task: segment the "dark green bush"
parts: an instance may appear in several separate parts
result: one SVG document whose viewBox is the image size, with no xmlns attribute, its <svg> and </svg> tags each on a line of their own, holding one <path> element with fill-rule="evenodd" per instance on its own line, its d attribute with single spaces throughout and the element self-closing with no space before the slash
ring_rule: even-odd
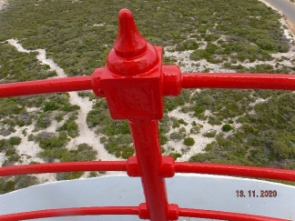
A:
<svg viewBox="0 0 295 221">
<path fill-rule="evenodd" d="M 179 153 L 175 152 L 171 153 L 170 152 L 169 156 L 174 158 L 174 160 L 178 160 L 176 159 L 182 157 L 183 156 Z"/>
<path fill-rule="evenodd" d="M 64 146 L 69 140 L 65 132 L 60 132 L 58 136 L 51 136 L 47 138 L 42 138 L 39 134 L 37 138 L 37 139 L 39 142 L 39 146 L 43 149 L 60 148 Z"/>
<path fill-rule="evenodd" d="M 231 125 L 227 124 L 225 124 L 224 126 L 223 124 L 222 131 L 227 132 L 231 130 L 232 130 L 232 129 Z"/>
<path fill-rule="evenodd" d="M 37 179 L 35 176 L 24 175 L 20 176 L 8 177 L 0 178 L 0 194 L 4 194 L 18 189 L 25 188 L 29 186 L 34 185 L 38 183 Z"/>
<path fill-rule="evenodd" d="M 178 44 L 177 45 L 175 49 L 178 51 L 193 50 L 194 50 L 198 49 L 199 45 L 196 41 L 197 40 L 187 40 Z"/>
<path fill-rule="evenodd" d="M 184 139 L 184 144 L 188 146 L 193 146 L 195 143 L 194 139 L 190 137 Z"/>
<path fill-rule="evenodd" d="M 8 141 L 10 145 L 15 146 L 13 145 L 18 145 L 21 143 L 21 139 L 22 138 L 18 137 L 13 136 L 15 137 L 10 137 Z"/>
<path fill-rule="evenodd" d="M 58 109 L 59 107 L 59 105 L 55 102 L 49 102 L 45 103 L 43 110 L 44 112 L 49 111 L 53 111 Z"/>
<path fill-rule="evenodd" d="M 74 119 L 70 119 L 66 121 L 58 130 L 59 131 L 66 131 L 69 136 L 73 138 L 78 136 L 79 134 L 79 129 L 77 124 Z"/>
</svg>

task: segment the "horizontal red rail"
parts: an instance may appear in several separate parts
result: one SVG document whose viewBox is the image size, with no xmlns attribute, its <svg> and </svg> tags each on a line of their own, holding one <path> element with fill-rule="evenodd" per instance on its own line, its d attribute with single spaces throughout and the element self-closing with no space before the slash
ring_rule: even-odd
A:
<svg viewBox="0 0 295 221">
<path fill-rule="evenodd" d="M 127 161 L 91 161 L 87 162 L 75 162 L 53 163 L 36 164 L 28 165 L 22 165 L 16 166 L 0 167 L 0 177 L 3 176 L 21 175 L 26 174 L 52 173 L 65 172 L 89 171 L 126 171 L 127 165 Z"/>
<path fill-rule="evenodd" d="M 239 176 L 255 178 L 261 178 L 281 180 L 290 181 L 295 181 L 295 170 L 289 170 L 270 168 L 257 167 L 220 164 L 199 163 L 195 163 L 175 162 L 174 167 L 176 173 L 192 173 L 211 174 L 218 175 Z M 64 172 L 91 171 L 127 171 L 128 167 L 128 161 L 90 161 L 88 162 L 75 162 L 53 163 L 36 164 L 28 165 L 23 165 L 3 167 L 0 168 L 0 176 L 8 176 L 28 174 L 53 173 Z"/>
<path fill-rule="evenodd" d="M 276 218 L 261 216 L 244 214 L 225 212 L 214 211 L 208 210 L 191 209 L 183 208 L 179 208 L 179 216 L 190 217 L 198 218 L 215 219 L 221 220 L 240 221 L 288 221 L 285 219 Z"/>
<path fill-rule="evenodd" d="M 182 73 L 182 88 L 212 88 L 235 89 L 258 89 L 295 90 L 295 76 L 287 74 L 259 74 L 229 73 Z M 57 78 L 33 81 L 23 82 L 4 84 L 0 84 L 0 97 L 8 97 L 50 93 L 88 90 L 92 89 L 91 80 L 91 76 L 83 76 L 79 77 Z"/>
<path fill-rule="evenodd" d="M 139 210 L 137 206 L 133 206 L 119 207 L 114 206 L 112 207 L 93 207 L 71 208 L 55 209 L 45 210 L 35 211 L 19 213 L 3 215 L 0 216 L 0 220 L 3 221 L 15 221 L 32 219 L 47 218 L 52 217 L 73 216 L 79 216 L 84 215 L 82 216 L 91 215 L 137 215 L 139 214 Z"/>
<path fill-rule="evenodd" d="M 54 209 L 34 211 L 28 212 L 24 212 L 12 214 L 0 215 L 0 221 L 13 221 L 33 219 L 46 218 L 54 217 L 73 216 L 78 216 L 101 215 L 141 215 L 140 207 L 134 206 L 127 206 L 123 207 L 119 206 L 112 206 L 108 207 L 92 207 L 70 208 Z M 243 214 L 237 213 L 225 212 L 206 210 L 193 209 L 183 208 L 178 208 L 178 215 L 183 217 L 187 217 L 202 218 L 223 220 L 240 221 L 290 221 L 285 219 L 267 217 L 263 216 Z"/>
<path fill-rule="evenodd" d="M 247 166 L 229 165 L 223 164 L 219 164 L 197 163 L 193 163 L 175 162 L 175 172 L 188 173 L 195 173 L 210 174 L 219 175 L 240 176 L 256 178 L 263 178 L 280 180 L 291 181 L 295 181 L 295 170 L 289 170 L 270 168 L 259 167 Z"/>
<path fill-rule="evenodd" d="M 82 76 L 80 77 L 57 78 L 42 80 L 32 81 L 12 83 L 6 84 L 0 84 L 0 98 L 7 97 L 20 96 L 38 94 L 42 94 L 60 92 L 68 92 L 73 91 L 88 90 L 92 89 L 91 82 L 91 76 Z"/>
<path fill-rule="evenodd" d="M 295 90 L 295 75 L 285 74 L 260 74 L 230 73 L 183 73 L 182 84 L 182 88 L 211 88 L 234 89 L 256 89 L 289 90 Z"/>
</svg>

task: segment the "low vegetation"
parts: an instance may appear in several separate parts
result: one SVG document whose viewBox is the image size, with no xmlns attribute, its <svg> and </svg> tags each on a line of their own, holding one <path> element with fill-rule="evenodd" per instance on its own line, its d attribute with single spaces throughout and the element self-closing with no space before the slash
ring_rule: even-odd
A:
<svg viewBox="0 0 295 221">
<path fill-rule="evenodd" d="M 280 15 L 257 0 L 241 0 L 238 5 L 236 1 L 205 0 L 165 1 L 102 0 L 64 1 L 14 0 L 9 5 L 7 9 L 0 13 L 0 29 L 5 30 L 0 32 L 0 82 L 10 82 L 43 79 L 56 76 L 49 66 L 41 64 L 36 58 L 37 52 L 21 53 L 7 43 L 8 39 L 18 39 L 24 48 L 31 50 L 45 49 L 48 57 L 52 59 L 62 67 L 68 76 L 90 75 L 96 67 L 104 66 L 109 51 L 117 34 L 117 14 L 120 9 L 127 7 L 133 12 L 139 31 L 153 44 L 167 47 L 170 52 L 179 52 L 188 51 L 193 62 L 203 61 L 218 65 L 223 68 L 239 72 L 278 73 L 294 73 L 295 66 L 285 65 L 286 58 L 273 58 L 272 53 L 283 53 L 289 50 L 290 44 L 284 35 L 279 21 Z M 292 133 L 295 126 L 293 105 L 295 96 L 291 93 L 279 91 L 227 90 L 183 90 L 180 96 L 173 98 L 165 98 L 165 115 L 160 125 L 162 152 L 177 159 L 186 151 L 199 144 L 193 137 L 198 135 L 215 140 L 205 147 L 204 152 L 191 157 L 190 162 L 208 162 L 266 166 L 295 169 L 294 137 Z M 95 160 L 97 153 L 87 143 L 72 147 L 67 147 L 71 140 L 79 136 L 77 118 L 80 107 L 70 103 L 68 94 L 30 96 L 0 99 L 0 135 L 6 139 L 0 139 L 0 151 L 7 157 L 2 166 L 13 165 L 21 159 L 16 149 L 23 139 L 13 134 L 18 128 L 22 128 L 22 134 L 31 142 L 36 142 L 42 150 L 38 156 L 46 162 Z M 133 143 L 127 121 L 112 121 L 106 101 L 102 99 L 97 100 L 92 92 L 78 92 L 80 97 L 88 97 L 94 104 L 86 119 L 87 126 L 96 133 L 107 151 L 119 158 L 126 159 L 134 154 Z M 0 194 L 38 182 L 33 176 L 0 179 Z M 178 109 L 184 114 L 194 114 L 190 122 L 182 118 L 170 117 L 169 113 Z M 57 180 L 80 178 L 82 173 L 61 173 L 57 175 Z M 211 130 L 203 134 L 201 121 L 220 127 L 222 131 Z M 181 150 L 167 150 L 169 139 L 182 144 Z M 168 63 L 177 63 L 177 58 L 165 56 L 164 60 Z M 45 131 L 53 125 L 57 125 L 55 131 Z M 31 134 L 27 129 L 31 124 L 35 128 Z M 215 71 L 207 66 L 205 71 Z M 269 62 L 277 63 L 272 66 Z M 97 172 L 89 175 L 96 176 Z"/>
</svg>

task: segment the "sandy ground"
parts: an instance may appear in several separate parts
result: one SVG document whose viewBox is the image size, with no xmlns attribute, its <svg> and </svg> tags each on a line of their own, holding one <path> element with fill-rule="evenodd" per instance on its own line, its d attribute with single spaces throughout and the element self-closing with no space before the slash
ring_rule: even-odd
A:
<svg viewBox="0 0 295 221">
<path fill-rule="evenodd" d="M 118 160 L 116 157 L 108 153 L 100 142 L 100 136 L 95 134 L 94 132 L 87 127 L 86 120 L 87 114 L 92 108 L 93 103 L 87 98 L 79 97 L 77 92 L 69 92 L 70 97 L 69 99 L 71 104 L 80 106 L 80 110 L 78 116 L 77 122 L 79 129 L 79 136 L 73 139 L 67 144 L 66 148 L 70 149 L 74 148 L 79 144 L 86 143 L 93 147 L 97 152 L 97 160 Z M 22 138 L 21 144 L 16 147 L 20 156 L 21 156 L 21 161 L 17 164 L 27 164 L 33 161 L 41 163 L 45 161 L 38 157 L 38 153 L 42 150 L 36 142 L 28 141 L 27 137 L 22 134 L 22 130 L 25 128 L 28 134 L 36 134 L 32 131 L 34 130 L 33 125 L 31 125 L 24 128 L 17 130 L 13 133 L 8 136 L 2 138 L 6 139 L 12 136 L 17 136 Z M 47 58 L 45 49 L 28 50 L 22 47 L 18 40 L 10 39 L 6 41 L 11 45 L 15 47 L 19 52 L 25 53 L 38 52 L 36 57 L 40 62 L 41 64 L 45 64 L 49 65 L 51 71 L 56 71 L 58 78 L 62 77 L 66 77 L 64 70 L 60 67 L 51 59 Z M 55 180 L 55 174 L 43 174 L 37 176 L 41 182 L 47 181 L 51 181 Z M 44 131 L 51 132 L 55 132 L 57 128 L 61 126 L 64 121 L 59 122 L 53 121 L 52 124 Z M 0 154 L 0 164 L 1 166 L 5 159 L 3 155 L 4 154 Z M 28 108 L 27 111 L 30 112 L 38 110 L 35 108 Z M 114 174 L 114 172 L 108 172 L 108 174 Z"/>
<path fill-rule="evenodd" d="M 202 121 L 197 118 L 193 116 L 193 113 L 182 113 L 178 107 L 177 109 L 172 111 L 168 114 L 170 118 L 171 117 L 174 117 L 178 119 L 182 119 L 189 124 L 185 126 L 183 125 L 180 126 L 185 128 L 187 133 L 192 138 L 195 140 L 195 144 L 191 147 L 187 147 L 183 144 L 183 140 L 176 142 L 171 140 L 166 143 L 168 144 L 165 145 L 167 149 L 172 149 L 169 146 L 175 149 L 175 152 L 182 153 L 182 149 L 185 149 L 184 154 L 183 152 L 182 157 L 178 158 L 177 161 L 188 161 L 190 157 L 198 153 L 201 153 L 204 148 L 205 148 L 207 144 L 209 144 L 215 140 L 214 138 L 208 138 L 203 136 L 202 134 L 211 130 L 216 130 L 214 131 L 220 132 L 221 130 L 221 126 L 219 125 L 214 125 L 214 126 L 210 124 L 206 121 Z M 198 134 L 190 134 L 190 131 L 192 127 L 192 122 L 194 121 L 203 126 Z M 172 130 L 167 134 L 169 138 L 169 136 L 172 132 L 176 132 L 177 128 Z M 210 111 L 206 111 L 205 115 L 208 116 L 210 115 Z"/>
<path fill-rule="evenodd" d="M 7 5 L 8 1 L 9 0 L 0 0 L 0 12 L 3 8 L 4 10 L 5 5 Z"/>
<path fill-rule="evenodd" d="M 90 110 L 92 110 L 92 102 L 88 100 L 90 99 L 79 97 L 77 92 L 70 92 L 70 104 L 77 105 L 81 108 L 79 112 L 77 123 L 79 127 L 79 132 L 80 132 L 79 136 L 71 140 L 67 146 L 69 148 L 73 147 L 81 143 L 86 143 L 93 147 L 94 149 L 98 151 L 97 159 L 110 160 L 116 160 L 117 158 L 107 152 L 99 141 L 99 137 L 92 131 L 87 127 L 86 120 L 87 115 Z M 66 77 L 64 70 L 56 64 L 53 60 L 46 57 L 46 51 L 43 49 L 30 50 L 24 49 L 18 41 L 14 39 L 9 39 L 7 42 L 16 48 L 19 52 L 28 53 L 34 52 L 38 52 L 37 58 L 40 62 L 40 63 L 49 65 L 51 71 L 56 71 L 58 77 Z M 57 127 L 61 126 L 62 122 L 59 123 L 55 122 L 46 131 L 54 132 Z"/>
</svg>

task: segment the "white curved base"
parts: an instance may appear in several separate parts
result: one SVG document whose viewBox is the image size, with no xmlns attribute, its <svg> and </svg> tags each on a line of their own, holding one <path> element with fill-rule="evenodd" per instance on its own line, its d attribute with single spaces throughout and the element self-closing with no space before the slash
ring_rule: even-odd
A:
<svg viewBox="0 0 295 221">
<path fill-rule="evenodd" d="M 173 178 L 166 179 L 168 198 L 170 203 L 175 203 L 184 208 L 194 208 L 254 214 L 295 220 L 295 187 L 258 180 L 232 177 L 205 175 L 182 175 L 178 174 Z M 2 195 L 0 195 L 0 214 L 5 214 L 28 211 L 46 209 L 74 207 L 103 206 L 137 206 L 144 201 L 144 198 L 140 179 L 121 175 L 119 176 L 105 176 L 94 178 L 55 182 L 34 186 Z M 79 217 L 70 217 L 42 219 L 42 221 L 101 221 L 105 220 L 110 221 L 130 221 L 141 220 L 135 216 L 81 216 Z M 248 197 L 248 191 L 253 190 L 260 196 L 260 190 L 277 190 L 277 197 L 253 197 Z M 245 197 L 237 197 L 236 190 L 243 190 L 245 193 Z M 205 220 L 205 219 L 179 218 L 180 221 Z"/>
</svg>

